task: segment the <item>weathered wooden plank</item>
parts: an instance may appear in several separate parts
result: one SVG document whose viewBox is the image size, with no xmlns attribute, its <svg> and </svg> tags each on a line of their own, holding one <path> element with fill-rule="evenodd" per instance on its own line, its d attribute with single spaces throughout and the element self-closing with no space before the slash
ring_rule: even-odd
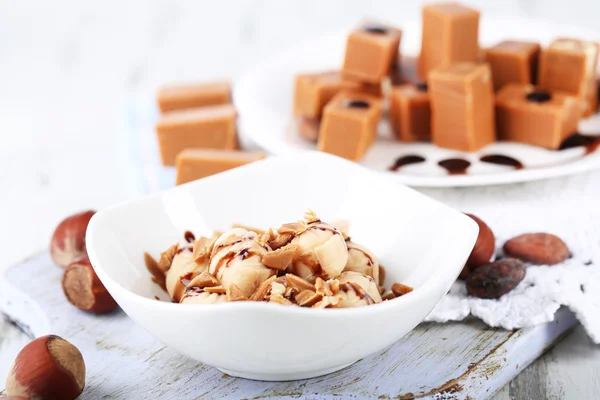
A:
<svg viewBox="0 0 600 400">
<path fill-rule="evenodd" d="M 352 398 L 426 398 L 485 399 L 490 397 L 575 324 L 575 318 L 567 311 L 560 312 L 554 323 L 514 332 L 487 328 L 480 321 L 472 320 L 465 323 L 439 324 L 423 324 L 401 340 L 378 354 L 374 354 L 339 372 L 313 379 L 289 382 L 260 382 L 229 377 L 215 369 L 178 355 L 158 342 L 121 312 L 103 316 L 95 316 L 79 312 L 66 302 L 60 288 L 61 270 L 53 266 L 47 253 L 41 253 L 7 270 L 6 278 L 0 284 L 0 306 L 9 317 L 36 336 L 52 332 L 68 338 L 82 350 L 88 367 L 88 377 L 83 399 L 111 398 L 115 399 L 144 398 L 178 399 L 205 398 L 283 399 L 291 397 L 313 399 Z"/>
</svg>

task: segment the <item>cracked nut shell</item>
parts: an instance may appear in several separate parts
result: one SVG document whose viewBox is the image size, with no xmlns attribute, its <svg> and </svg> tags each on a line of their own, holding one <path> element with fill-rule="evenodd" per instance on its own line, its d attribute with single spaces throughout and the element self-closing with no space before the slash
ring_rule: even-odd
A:
<svg viewBox="0 0 600 400">
<path fill-rule="evenodd" d="M 63 274 L 62 283 L 63 291 L 69 302 L 79 309 L 97 314 L 106 313 L 116 308 L 117 304 L 102 283 L 96 274 L 92 266 L 90 261 L 87 257 L 83 257 L 74 261 L 68 265 Z"/>
</svg>

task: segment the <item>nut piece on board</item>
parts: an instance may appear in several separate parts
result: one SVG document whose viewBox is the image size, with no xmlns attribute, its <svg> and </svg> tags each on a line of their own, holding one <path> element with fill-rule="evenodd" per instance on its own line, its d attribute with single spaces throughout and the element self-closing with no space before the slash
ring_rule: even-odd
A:
<svg viewBox="0 0 600 400">
<path fill-rule="evenodd" d="M 566 244 L 558 237 L 554 235 L 546 233 L 530 233 L 517 236 L 507 241 L 504 245 L 503 249 L 506 255 L 531 263 L 545 265 L 552 265 L 561 263 L 570 257 L 570 252 Z"/>
</svg>

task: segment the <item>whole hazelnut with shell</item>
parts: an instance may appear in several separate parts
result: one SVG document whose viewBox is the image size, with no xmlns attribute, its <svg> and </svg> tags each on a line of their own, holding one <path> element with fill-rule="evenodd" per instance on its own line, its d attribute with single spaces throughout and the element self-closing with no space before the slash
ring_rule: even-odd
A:
<svg viewBox="0 0 600 400">
<path fill-rule="evenodd" d="M 95 213 L 92 209 L 87 211 L 81 212 L 68 217 L 61 221 L 55 230 L 52 237 L 50 247 L 50 251 L 52 259 L 56 265 L 64 268 L 75 259 L 83 256 L 87 256 L 85 236 L 88 224 L 90 220 Z"/>
<path fill-rule="evenodd" d="M 86 367 L 81 352 L 72 344 L 66 340 L 56 335 L 48 335 L 36 339 L 25 346 L 17 356 L 6 381 L 6 393 L 9 397 L 46 400 L 75 400 L 82 392 L 85 385 Z"/>
<path fill-rule="evenodd" d="M 459 278 L 464 279 L 469 275 L 470 271 L 479 266 L 489 263 L 493 256 L 495 251 L 495 237 L 493 232 L 489 226 L 482 220 L 476 216 L 471 214 L 466 214 L 478 224 L 479 232 L 475 245 L 467 261 L 465 266 L 461 272 Z"/>
<path fill-rule="evenodd" d="M 63 273 L 62 282 L 63 291 L 69 302 L 81 310 L 99 314 L 109 312 L 116 308 L 117 304 L 95 273 L 90 261 L 87 257 L 82 257 L 69 264 Z"/>
</svg>

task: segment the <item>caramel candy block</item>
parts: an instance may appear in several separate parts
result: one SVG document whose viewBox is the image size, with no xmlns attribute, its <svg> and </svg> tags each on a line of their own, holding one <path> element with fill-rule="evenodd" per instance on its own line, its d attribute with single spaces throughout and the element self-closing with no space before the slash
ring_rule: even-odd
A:
<svg viewBox="0 0 600 400">
<path fill-rule="evenodd" d="M 350 92 L 341 92 L 325 107 L 318 139 L 318 149 L 350 160 L 360 160 L 375 140 L 377 135 L 377 127 L 382 114 L 382 107 L 381 100 L 374 96 L 362 93 Z"/>
<path fill-rule="evenodd" d="M 401 30 L 391 26 L 370 21 L 366 21 L 362 25 L 351 32 L 347 39 L 345 56 L 342 70 L 342 74 L 347 78 L 372 83 L 379 83 L 384 77 L 390 73 L 397 60 L 398 51 L 402 33 Z"/>
<path fill-rule="evenodd" d="M 420 74 L 418 70 L 418 57 L 413 57 L 404 56 L 399 59 L 398 67 L 391 72 L 390 76 L 392 85 L 396 86 L 409 83 L 416 84 L 422 83 L 426 81 Z"/>
<path fill-rule="evenodd" d="M 407 142 L 422 141 L 429 141 L 431 137 L 431 113 L 429 96 L 426 84 L 422 83 L 417 85 L 409 84 L 393 87 L 391 91 L 390 121 L 396 135 L 400 139 Z"/>
<path fill-rule="evenodd" d="M 294 102 L 294 114 L 300 116 L 312 118 L 320 118 L 322 111 L 325 106 L 336 94 L 342 90 L 360 90 L 362 87 L 362 83 L 343 80 L 341 73 L 338 71 L 329 71 L 327 72 L 300 74 L 295 77 Z"/>
<path fill-rule="evenodd" d="M 187 148 L 235 149 L 237 145 L 236 126 L 236 111 L 233 105 L 228 104 L 178 111 L 174 111 L 163 114 L 157 123 L 156 128 L 163 165 L 175 165 L 175 159 L 178 153 Z"/>
<path fill-rule="evenodd" d="M 497 90 L 510 83 L 531 84 L 535 83 L 540 47 L 539 43 L 520 41 L 504 41 L 486 50 L 486 61 L 490 64 L 494 85 L 494 89 Z"/>
<path fill-rule="evenodd" d="M 493 86 L 490 69 L 487 64 L 459 63 L 451 66 L 434 70 L 429 74 L 429 93 L 431 101 L 432 117 L 432 138 L 434 143 L 441 147 L 465 151 L 475 151 L 495 141 L 494 100 Z"/>
<path fill-rule="evenodd" d="M 297 122 L 297 128 L 299 133 L 301 137 L 309 141 L 313 142 L 317 142 L 320 126 L 320 121 L 319 119 L 304 117 L 299 117 L 296 122 Z"/>
<path fill-rule="evenodd" d="M 419 62 L 419 70 L 422 76 L 427 77 L 429 72 L 436 68 L 449 66 L 454 63 L 465 62 L 477 63 L 480 59 L 480 51 L 478 42 L 479 24 L 479 11 L 454 3 L 425 5 L 422 10 L 422 44 Z"/>
<path fill-rule="evenodd" d="M 598 62 L 599 45 L 595 42 L 562 38 L 556 40 L 542 53 L 539 70 L 539 87 L 551 92 L 561 91 L 578 96 L 583 100 L 584 116 L 592 115 L 597 99 L 597 90 L 595 84 L 597 62 Z"/>
<path fill-rule="evenodd" d="M 260 160 L 266 157 L 265 153 L 255 152 L 245 152 L 230 150 L 190 149 L 186 149 L 177 155 L 176 161 L 177 173 L 176 184 L 178 185 L 219 173 L 256 161 Z"/>
<path fill-rule="evenodd" d="M 542 90 L 538 90 L 532 85 L 510 84 L 501 89 L 496 95 L 496 119 L 498 139 L 522 143 L 552 149 L 558 149 L 565 138 L 575 132 L 582 114 L 581 101 L 578 97 L 561 92 L 549 92 Z"/>
<path fill-rule="evenodd" d="M 231 103 L 231 84 L 227 81 L 220 81 L 216 82 L 197 83 L 181 84 L 177 84 L 166 86 L 159 91 L 157 95 L 157 101 L 161 112 L 165 112 L 193 108 Z"/>
</svg>

